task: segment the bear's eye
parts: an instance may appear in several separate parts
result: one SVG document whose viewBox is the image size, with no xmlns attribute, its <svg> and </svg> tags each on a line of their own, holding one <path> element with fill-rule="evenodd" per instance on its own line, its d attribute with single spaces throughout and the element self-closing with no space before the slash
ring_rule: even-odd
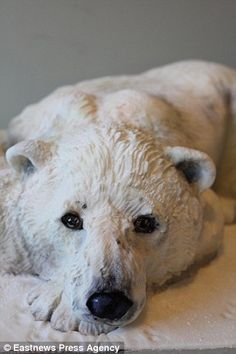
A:
<svg viewBox="0 0 236 354">
<path fill-rule="evenodd" d="M 143 215 L 139 216 L 135 219 L 133 223 L 134 225 L 134 231 L 138 233 L 151 233 L 155 231 L 158 228 L 159 224 L 154 216 L 150 214 L 146 215 Z"/>
<path fill-rule="evenodd" d="M 82 230 L 83 228 L 83 220 L 79 215 L 79 214 L 72 212 L 65 214 L 61 219 L 62 222 L 67 228 L 75 230 Z"/>
</svg>

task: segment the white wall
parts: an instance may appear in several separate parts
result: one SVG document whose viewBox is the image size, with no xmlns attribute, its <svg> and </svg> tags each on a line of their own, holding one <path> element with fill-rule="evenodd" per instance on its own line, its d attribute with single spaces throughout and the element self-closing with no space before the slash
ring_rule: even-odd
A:
<svg viewBox="0 0 236 354">
<path fill-rule="evenodd" d="M 152 67 L 187 58 L 200 58 L 219 62 L 236 67 L 236 0 L 231 0 L 0 0 L 0 127 L 5 127 L 9 119 L 21 111 L 25 105 L 36 101 L 58 86 L 76 82 L 82 79 L 112 74 L 136 73 Z"/>
</svg>

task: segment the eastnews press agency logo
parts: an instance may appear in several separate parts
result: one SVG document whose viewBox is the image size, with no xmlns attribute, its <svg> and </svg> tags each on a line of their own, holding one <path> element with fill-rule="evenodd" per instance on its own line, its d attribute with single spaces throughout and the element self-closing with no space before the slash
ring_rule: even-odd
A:
<svg viewBox="0 0 236 354">
<path fill-rule="evenodd" d="M 119 353 L 124 352 L 124 343 L 120 342 L 94 342 L 70 343 L 26 343 L 22 342 L 16 343 L 12 343 L 0 343 L 0 354 L 13 353 L 19 353 L 23 354 L 32 353 L 71 353 L 69 354 L 78 353 L 89 353 L 100 354 L 98 353 L 110 354 L 114 353 L 115 354 Z"/>
</svg>

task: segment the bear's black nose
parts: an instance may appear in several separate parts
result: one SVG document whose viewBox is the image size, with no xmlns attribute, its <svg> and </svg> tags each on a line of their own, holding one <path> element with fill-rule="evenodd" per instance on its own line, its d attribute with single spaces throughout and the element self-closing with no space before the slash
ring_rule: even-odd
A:
<svg viewBox="0 0 236 354">
<path fill-rule="evenodd" d="M 99 318 L 109 319 L 110 320 L 114 320 L 122 318 L 133 304 L 133 302 L 129 299 L 121 292 L 117 291 L 109 293 L 104 292 L 96 293 L 90 296 L 86 304 L 91 313 L 95 316 Z"/>
</svg>

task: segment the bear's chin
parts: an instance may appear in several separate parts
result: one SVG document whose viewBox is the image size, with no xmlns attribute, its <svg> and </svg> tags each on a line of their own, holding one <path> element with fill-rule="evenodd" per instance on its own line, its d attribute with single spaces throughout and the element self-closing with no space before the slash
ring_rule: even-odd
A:
<svg viewBox="0 0 236 354">
<path fill-rule="evenodd" d="M 81 320 L 78 326 L 78 330 L 81 334 L 88 335 L 93 335 L 106 334 L 118 328 L 117 326 L 113 326 L 102 323 L 98 323 L 88 322 Z"/>
</svg>

